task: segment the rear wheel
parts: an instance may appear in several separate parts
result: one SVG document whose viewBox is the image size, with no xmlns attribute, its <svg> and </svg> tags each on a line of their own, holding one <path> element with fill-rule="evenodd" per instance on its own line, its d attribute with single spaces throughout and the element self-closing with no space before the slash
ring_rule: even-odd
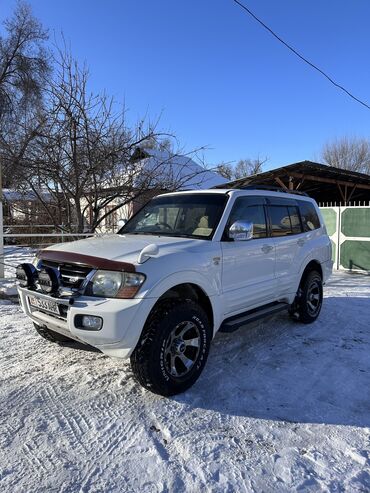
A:
<svg viewBox="0 0 370 493">
<path fill-rule="evenodd" d="M 165 396 L 173 395 L 184 391 L 194 384 L 200 375 L 207 360 L 211 339 L 211 328 L 206 314 L 196 303 L 187 300 L 164 302 L 153 309 L 146 323 L 140 340 L 131 357 L 131 365 L 135 379 L 145 388 L 155 393 Z"/>
<path fill-rule="evenodd" d="M 290 313 L 293 318 L 307 324 L 314 322 L 318 317 L 320 313 L 323 299 L 323 288 L 321 275 L 316 271 L 310 271 L 302 280 L 298 293 L 295 300 L 290 309 Z"/>
<path fill-rule="evenodd" d="M 35 323 L 34 322 L 34 326 L 39 335 L 50 342 L 59 343 L 74 342 L 73 339 L 69 338 L 68 337 L 41 326 L 40 326 Z"/>
</svg>

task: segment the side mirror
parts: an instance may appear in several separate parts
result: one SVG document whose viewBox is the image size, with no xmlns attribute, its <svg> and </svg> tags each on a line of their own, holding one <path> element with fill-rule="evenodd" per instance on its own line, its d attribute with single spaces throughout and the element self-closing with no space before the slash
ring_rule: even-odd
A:
<svg viewBox="0 0 370 493">
<path fill-rule="evenodd" d="M 119 231 L 127 222 L 127 220 L 125 219 L 119 219 L 117 223 L 117 227 Z"/>
<path fill-rule="evenodd" d="M 245 241 L 249 240 L 253 238 L 253 223 L 245 221 L 235 221 L 230 227 L 228 233 L 228 237 L 236 241 Z"/>
</svg>

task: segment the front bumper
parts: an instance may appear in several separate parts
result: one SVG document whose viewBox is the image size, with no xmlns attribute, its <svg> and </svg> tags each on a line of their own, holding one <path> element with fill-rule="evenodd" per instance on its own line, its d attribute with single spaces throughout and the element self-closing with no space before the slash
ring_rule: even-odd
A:
<svg viewBox="0 0 370 493">
<path fill-rule="evenodd" d="M 115 299 L 95 298 L 83 296 L 73 298 L 73 305 L 68 298 L 56 298 L 17 286 L 22 308 L 25 314 L 32 319 L 35 323 L 67 336 L 95 347 L 108 355 L 121 358 L 128 358 L 136 346 L 141 334 L 146 319 L 154 300 L 147 300 L 138 298 L 128 299 Z M 35 308 L 30 305 L 28 296 L 35 296 L 64 305 L 67 309 L 65 317 L 60 317 Z M 77 315 L 87 315 L 98 316 L 103 319 L 103 327 L 97 331 L 90 330 L 77 327 L 75 319 Z"/>
</svg>

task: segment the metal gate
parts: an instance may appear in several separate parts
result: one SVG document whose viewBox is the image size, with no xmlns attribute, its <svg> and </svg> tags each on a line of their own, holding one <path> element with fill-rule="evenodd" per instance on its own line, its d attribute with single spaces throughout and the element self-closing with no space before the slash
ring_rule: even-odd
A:
<svg viewBox="0 0 370 493">
<path fill-rule="evenodd" d="M 320 207 L 333 248 L 333 254 L 334 268 L 339 269 L 361 271 L 370 271 L 370 206 L 335 206 L 333 207 Z"/>
</svg>

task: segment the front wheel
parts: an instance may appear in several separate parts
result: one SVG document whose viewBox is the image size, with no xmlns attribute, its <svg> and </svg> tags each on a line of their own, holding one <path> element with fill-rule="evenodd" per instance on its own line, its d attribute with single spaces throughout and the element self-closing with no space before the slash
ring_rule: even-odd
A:
<svg viewBox="0 0 370 493">
<path fill-rule="evenodd" d="M 154 308 L 149 316 L 138 344 L 131 357 L 131 365 L 135 379 L 145 388 L 157 394 L 168 396 L 183 392 L 193 385 L 200 375 L 205 365 L 209 351 L 211 339 L 211 328 L 207 316 L 201 307 L 191 301 L 167 301 Z"/>
<path fill-rule="evenodd" d="M 321 310 L 323 299 L 323 288 L 321 275 L 316 271 L 310 271 L 302 281 L 296 298 L 290 310 L 290 313 L 293 318 L 307 324 L 314 322 L 318 317 Z"/>
</svg>

